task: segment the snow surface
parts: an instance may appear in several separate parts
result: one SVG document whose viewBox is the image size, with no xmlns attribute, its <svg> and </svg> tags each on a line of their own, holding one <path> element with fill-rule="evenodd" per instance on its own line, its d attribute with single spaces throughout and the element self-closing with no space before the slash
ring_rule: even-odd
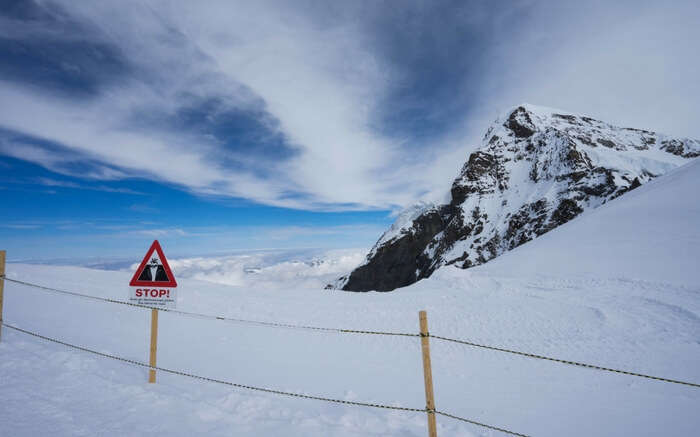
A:
<svg viewBox="0 0 700 437">
<path fill-rule="evenodd" d="M 361 252 L 334 253 L 308 261 L 222 258 L 170 260 L 180 286 L 178 309 L 225 316 L 343 328 L 417 332 L 417 310 L 427 309 L 431 333 L 541 354 L 694 382 L 700 381 L 700 277 L 697 254 L 700 247 L 700 161 L 693 161 L 485 265 L 466 270 L 444 267 L 432 277 L 392 293 L 356 293 L 322 290 L 319 285 L 359 258 Z M 341 436 L 425 436 L 425 414 L 378 410 L 261 394 L 159 373 L 157 385 L 146 384 L 147 370 L 44 342 L 4 328 L 0 348 L 0 436 L 160 435 Z M 700 426 L 699 389 L 477 349 L 431 340 L 437 409 L 534 436 L 695 436 Z M 420 346 L 417 338 L 354 335 L 272 328 L 193 318 L 161 313 L 157 364 L 229 381 L 331 397 L 420 408 L 424 405 Z M 139 361 L 148 359 L 149 311 L 53 294 L 6 282 L 4 320 L 19 327 Z M 126 299 L 131 272 L 98 270 L 79 267 L 9 264 L 7 276 L 99 296 Z M 499 433 L 438 416 L 439 436 L 495 436 Z"/>
<path fill-rule="evenodd" d="M 383 234 L 375 245 L 375 249 L 386 243 L 404 235 L 412 229 L 413 221 L 427 211 L 435 207 L 435 204 L 422 201 L 414 204 L 404 209 L 397 217 L 397 218 L 387 231 Z M 374 248 L 373 251 L 368 257 L 369 259 L 374 253 Z"/>
<path fill-rule="evenodd" d="M 533 272 L 544 272 L 554 271 L 563 276 L 589 276 L 596 275 L 639 281 L 674 283 L 692 288 L 698 285 L 700 259 L 700 158 L 694 160 L 595 210 L 586 212 L 576 219 L 557 228 L 520 247 L 489 262 L 483 269 L 489 272 L 519 276 Z"/>
</svg>

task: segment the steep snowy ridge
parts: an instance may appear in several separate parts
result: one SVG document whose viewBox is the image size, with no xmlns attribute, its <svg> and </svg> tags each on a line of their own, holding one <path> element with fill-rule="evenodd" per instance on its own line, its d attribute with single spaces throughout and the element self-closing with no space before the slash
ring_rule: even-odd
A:
<svg viewBox="0 0 700 437">
<path fill-rule="evenodd" d="M 463 269 L 482 264 L 569 221 L 584 211 L 597 207 L 700 155 L 700 142 L 692 139 L 678 139 L 646 130 L 617 127 L 601 121 L 563 111 L 524 104 L 509 111 L 488 129 L 479 150 L 471 154 L 451 187 L 451 202 L 443 205 L 419 204 L 405 212 L 373 247 L 363 264 L 334 284 L 339 288 L 355 291 L 379 290 L 386 291 L 405 286 L 430 275 L 440 266 L 453 264 Z"/>
</svg>

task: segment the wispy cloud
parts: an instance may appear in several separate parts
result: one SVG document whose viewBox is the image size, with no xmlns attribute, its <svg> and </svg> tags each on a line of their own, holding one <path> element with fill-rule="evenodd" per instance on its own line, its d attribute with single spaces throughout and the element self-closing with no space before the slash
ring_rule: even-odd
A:
<svg viewBox="0 0 700 437">
<path fill-rule="evenodd" d="M 190 235 L 182 229 L 178 228 L 174 228 L 160 229 L 152 228 L 154 229 L 144 229 L 132 230 L 126 231 L 128 234 L 156 238 L 162 238 L 168 236 L 176 236 L 181 237 Z"/>
<path fill-rule="evenodd" d="M 0 125 L 6 132 L 0 139 L 0 153 L 33 162 L 59 173 L 89 179 L 110 180 L 137 177 L 166 182 L 202 195 L 238 197 L 269 205 L 316 210 L 394 209 L 424 197 L 437 200 L 448 191 L 450 180 L 478 141 L 487 123 L 506 108 L 524 101 L 578 111 L 624 124 L 700 136 L 696 119 L 700 97 L 700 63 L 689 53 L 697 52 L 699 8 L 697 2 L 675 2 L 671 5 L 642 2 L 492 2 L 426 3 L 419 1 L 402 2 L 401 11 L 373 2 L 344 3 L 234 2 L 78 2 L 63 0 L 35 3 L 47 21 L 4 16 L 0 27 L 3 38 L 35 48 L 52 41 L 60 50 L 39 60 L 51 74 L 36 75 L 30 65 L 24 69 L 27 77 L 0 69 Z M 106 185 L 90 188 L 110 191 Z"/>
<path fill-rule="evenodd" d="M 144 195 L 144 193 L 127 188 L 118 188 L 101 185 L 84 185 L 69 181 L 64 181 L 41 177 L 34 180 L 37 184 L 54 187 L 59 187 L 86 190 L 101 191 L 106 192 L 139 195 Z"/>
<path fill-rule="evenodd" d="M 700 74 L 700 57 L 689 55 L 699 49 L 700 28 L 694 24 L 700 20 L 700 4 L 696 1 L 679 1 L 671 3 L 626 0 L 615 2 L 594 0 L 585 2 L 536 2 L 532 4 L 531 14 L 510 38 L 512 42 L 493 47 L 481 81 L 479 100 L 487 116 L 492 119 L 503 108 L 525 101 L 586 114 L 621 125 L 657 130 L 680 136 L 700 137 L 700 126 L 695 119 L 700 106 L 700 85 L 696 79 Z"/>
<path fill-rule="evenodd" d="M 268 228 L 258 228 L 258 239 L 265 241 L 283 241 L 300 238 L 311 237 L 328 237 L 353 233 L 365 232 L 375 235 L 384 227 L 382 226 L 364 224 L 360 225 L 317 226 L 279 226 Z"/>
<path fill-rule="evenodd" d="M 142 204 L 131 204 L 128 209 L 131 211 L 148 214 L 159 213 L 160 211 L 159 209 L 148 205 Z"/>
<path fill-rule="evenodd" d="M 0 224 L 0 227 L 7 228 L 7 229 L 26 230 L 32 230 L 41 228 L 43 226 L 36 224 Z"/>
</svg>

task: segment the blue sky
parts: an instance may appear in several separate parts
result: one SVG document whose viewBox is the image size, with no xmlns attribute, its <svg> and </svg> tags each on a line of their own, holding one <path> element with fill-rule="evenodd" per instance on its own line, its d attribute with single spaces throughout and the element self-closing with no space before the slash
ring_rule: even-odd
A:
<svg viewBox="0 0 700 437">
<path fill-rule="evenodd" d="M 150 1 L 77 2 L 65 0 L 0 1 L 0 243 L 12 259 L 41 259 L 139 254 L 155 237 L 175 253 L 190 254 L 261 248 L 369 247 L 392 221 L 392 214 L 418 200 L 443 201 L 453 179 L 491 121 L 512 106 L 525 102 L 579 112 L 623 125 L 653 129 L 681 136 L 700 137 L 697 115 L 700 98 L 698 50 L 700 9 L 697 2 L 638 2 L 454 1 L 351 2 L 317 1 L 204 2 Z"/>
<path fill-rule="evenodd" d="M 240 198 L 196 195 L 176 186 L 135 178 L 106 182 L 87 181 L 56 174 L 32 163 L 12 158 L 3 158 L 0 162 L 3 188 L 0 192 L 6 207 L 0 208 L 0 239 L 14 260 L 87 261 L 96 256 L 102 259 L 137 257 L 155 238 L 168 245 L 169 252 L 176 256 L 223 254 L 252 249 L 329 248 L 352 248 L 371 244 L 392 220 L 385 210 L 367 211 L 322 212 L 266 206 Z"/>
</svg>

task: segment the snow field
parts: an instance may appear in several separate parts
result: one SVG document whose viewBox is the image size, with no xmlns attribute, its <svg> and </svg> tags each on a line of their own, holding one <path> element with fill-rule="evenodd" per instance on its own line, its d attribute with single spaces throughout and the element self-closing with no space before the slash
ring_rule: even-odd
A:
<svg viewBox="0 0 700 437">
<path fill-rule="evenodd" d="M 700 380 L 698 343 L 697 296 L 698 290 L 621 280 L 562 280 L 558 278 L 533 278 L 525 282 L 449 268 L 434 278 L 392 294 L 362 294 L 320 291 L 298 290 L 256 292 L 193 280 L 181 280 L 181 310 L 323 326 L 417 332 L 417 309 L 427 308 L 431 333 L 647 373 L 695 381 Z M 10 394 L 30 401 L 7 405 L 32 405 L 47 423 L 58 423 L 63 435 L 86 435 L 98 428 L 110 436 L 144 428 L 144 433 L 187 435 L 192 433 L 258 435 L 425 435 L 425 414 L 382 411 L 252 393 L 160 373 L 154 387 L 145 383 L 147 371 L 43 342 L 5 329 L 2 347 L 12 359 L 3 363 L 3 387 L 12 380 Z M 431 340 L 437 409 L 532 435 L 620 435 L 652 435 L 667 432 L 673 417 L 672 435 L 690 435 L 697 425 L 698 390 L 439 342 Z M 415 338 L 344 335 L 218 322 L 162 313 L 160 320 L 158 365 L 229 381 L 331 397 L 420 408 L 424 405 L 419 340 Z M 18 326 L 131 359 L 148 360 L 149 311 L 54 295 L 8 283 L 5 320 Z M 45 283 L 37 273 L 45 269 L 58 288 L 97 290 L 100 282 L 126 283 L 130 274 L 63 267 L 12 265 L 15 275 Z M 441 435 L 498 435 L 491 432 L 440 417 Z M 9 409 L 2 421 L 10 435 L 33 435 L 38 428 L 35 421 L 26 419 L 26 434 L 13 418 L 30 415 Z M 122 299 L 126 288 L 116 286 L 106 296 Z M 123 422 L 110 418 L 117 411 Z M 98 426 L 101 419 L 113 427 Z M 690 307 L 686 314 L 677 308 Z"/>
<path fill-rule="evenodd" d="M 700 161 L 694 161 L 486 264 L 467 270 L 444 267 L 428 279 L 391 293 L 353 293 L 323 290 L 319 287 L 345 266 L 338 259 L 349 254 L 336 254 L 307 263 L 277 259 L 248 264 L 218 259 L 172 260 L 179 285 L 178 310 L 208 314 L 305 325 L 406 332 L 418 332 L 418 310 L 427 309 L 431 334 L 697 383 L 700 379 L 700 291 L 697 262 L 700 245 L 700 204 L 696 190 L 700 177 Z M 156 385 L 146 384 L 148 370 L 101 358 L 4 329 L 0 350 L 0 435 L 116 435 L 385 436 L 425 436 L 425 414 L 371 409 L 256 393 L 159 372 Z M 690 436 L 700 428 L 700 389 L 504 354 L 430 339 L 437 409 L 532 436 Z M 254 326 L 161 313 L 157 365 L 239 383 L 336 398 L 422 408 L 424 401 L 419 338 L 341 334 Z M 141 362 L 148 361 L 149 310 L 55 295 L 6 281 L 4 320 L 12 325 Z M 131 272 L 98 270 L 76 267 L 8 264 L 8 277 L 124 301 Z M 494 436 L 502 434 L 438 416 L 439 436 Z M 237 282 L 227 280 L 227 268 Z"/>
</svg>

